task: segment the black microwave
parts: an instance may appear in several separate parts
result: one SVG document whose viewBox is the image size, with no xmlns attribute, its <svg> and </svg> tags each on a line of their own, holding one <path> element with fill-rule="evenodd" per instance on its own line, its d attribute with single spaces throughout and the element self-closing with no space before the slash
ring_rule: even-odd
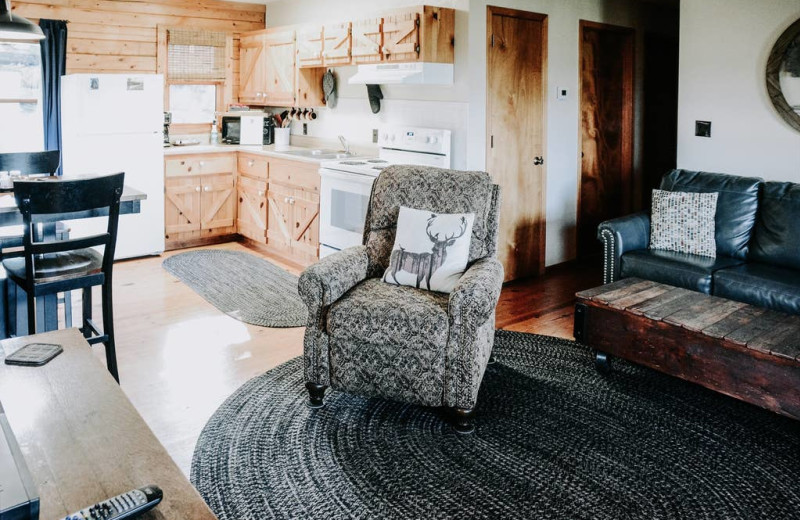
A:
<svg viewBox="0 0 800 520">
<path fill-rule="evenodd" d="M 241 132 L 241 116 L 223 116 L 222 119 L 221 139 L 224 144 L 240 144 Z M 263 119 L 263 145 L 269 145 L 274 143 L 274 136 L 275 122 L 272 116 L 265 115 Z"/>
</svg>

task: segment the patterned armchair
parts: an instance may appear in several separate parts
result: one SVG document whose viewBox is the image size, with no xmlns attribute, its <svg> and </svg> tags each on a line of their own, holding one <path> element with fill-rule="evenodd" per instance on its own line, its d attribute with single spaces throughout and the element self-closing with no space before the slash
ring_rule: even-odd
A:
<svg viewBox="0 0 800 520">
<path fill-rule="evenodd" d="M 455 430 L 464 433 L 473 431 L 472 418 L 479 387 L 493 347 L 495 312 L 504 276 L 503 268 L 496 258 L 500 190 L 485 172 L 464 172 L 417 166 L 393 166 L 383 171 L 374 184 L 365 224 L 364 245 L 352 247 L 325 258 L 307 269 L 300 277 L 299 292 L 310 311 L 304 342 L 305 374 L 311 407 L 322 407 L 325 388 L 436 407 L 443 406 L 453 410 Z M 383 283 L 381 277 L 388 265 L 395 236 L 400 205 L 442 213 L 475 213 L 468 268 L 450 295 Z"/>
</svg>

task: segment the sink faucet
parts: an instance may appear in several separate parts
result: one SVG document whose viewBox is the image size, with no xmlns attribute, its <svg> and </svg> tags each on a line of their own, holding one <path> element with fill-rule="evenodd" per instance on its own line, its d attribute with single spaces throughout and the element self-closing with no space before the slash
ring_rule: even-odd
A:
<svg viewBox="0 0 800 520">
<path fill-rule="evenodd" d="M 347 140 L 343 135 L 339 135 L 338 138 L 343 148 L 345 153 L 348 154 L 350 153 L 350 149 L 349 144 Z"/>
</svg>

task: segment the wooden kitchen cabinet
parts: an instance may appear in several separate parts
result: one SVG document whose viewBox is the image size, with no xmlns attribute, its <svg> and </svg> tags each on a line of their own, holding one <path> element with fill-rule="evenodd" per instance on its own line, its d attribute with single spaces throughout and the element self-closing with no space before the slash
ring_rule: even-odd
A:
<svg viewBox="0 0 800 520">
<path fill-rule="evenodd" d="M 165 158 L 165 235 L 166 249 L 174 249 L 194 244 L 206 243 L 211 240 L 236 234 L 235 161 L 235 154 L 216 154 L 212 155 L 191 155 Z"/>
<path fill-rule="evenodd" d="M 267 180 L 256 179 L 240 176 L 237 188 L 238 196 L 237 229 L 239 234 L 262 244 L 266 243 L 267 237 Z"/>
<path fill-rule="evenodd" d="M 323 55 L 324 41 L 322 25 L 306 25 L 297 31 L 296 39 L 297 53 L 297 67 L 300 69 L 305 68 L 324 67 Z"/>
<path fill-rule="evenodd" d="M 240 45 L 240 87 L 239 98 L 241 103 L 260 104 L 264 103 L 264 96 L 267 90 L 265 33 L 260 31 L 255 33 L 248 33 L 241 36 Z"/>
<path fill-rule="evenodd" d="M 308 264 L 317 260 L 319 251 L 319 214 L 320 181 L 317 164 L 271 158 L 268 197 L 269 207 L 267 237 L 269 248 L 288 256 L 300 264 Z"/>
<path fill-rule="evenodd" d="M 388 12 L 383 16 L 383 48 L 384 60 L 388 62 L 412 62 L 416 61 L 442 63 L 454 63 L 454 41 L 455 13 L 454 9 L 429 6 L 417 6 L 409 8 Z"/>
<path fill-rule="evenodd" d="M 327 68 L 341 66 L 350 65 L 352 60 L 351 53 L 351 22 L 327 24 L 323 27 L 323 36 L 324 40 L 323 51 L 323 66 Z"/>
<path fill-rule="evenodd" d="M 266 74 L 266 97 L 265 104 L 273 106 L 293 106 L 295 102 L 295 78 L 296 74 L 295 61 L 296 56 L 295 49 L 295 32 L 290 30 L 268 30 L 264 36 L 266 58 L 265 62 Z"/>
<path fill-rule="evenodd" d="M 382 25 L 383 21 L 381 17 L 353 21 L 351 28 L 351 64 L 359 64 L 378 63 L 383 60 L 383 38 Z"/>
</svg>

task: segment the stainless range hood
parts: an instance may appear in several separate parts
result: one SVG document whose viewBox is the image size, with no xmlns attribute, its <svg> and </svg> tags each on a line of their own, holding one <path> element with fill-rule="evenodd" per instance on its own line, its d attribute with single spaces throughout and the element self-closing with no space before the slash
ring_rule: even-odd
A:
<svg viewBox="0 0 800 520">
<path fill-rule="evenodd" d="M 422 62 L 414 62 L 412 63 L 373 64 L 359 65 L 357 73 L 349 79 L 348 84 L 366 84 L 387 85 L 391 84 L 448 85 L 453 85 L 453 64 Z"/>
</svg>

